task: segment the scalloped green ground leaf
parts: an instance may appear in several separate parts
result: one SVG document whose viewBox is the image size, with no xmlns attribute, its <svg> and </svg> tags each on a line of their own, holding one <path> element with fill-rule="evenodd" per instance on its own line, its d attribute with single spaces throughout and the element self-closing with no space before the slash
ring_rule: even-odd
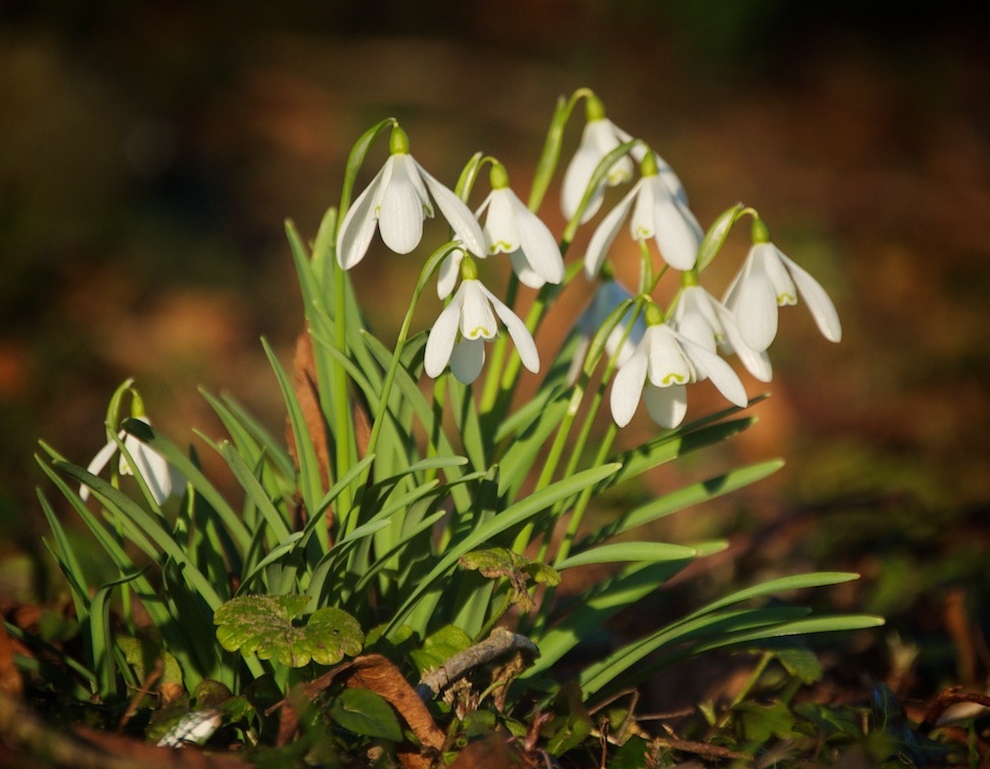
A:
<svg viewBox="0 0 990 769">
<path fill-rule="evenodd" d="M 224 649 L 231 652 L 254 653 L 261 659 L 273 659 L 282 664 L 292 667 L 301 667 L 309 663 L 311 659 L 319 664 L 330 665 L 337 663 L 346 655 L 352 656 L 360 652 L 363 646 L 364 637 L 359 624 L 352 616 L 340 609 L 329 607 L 314 612 L 304 626 L 292 623 L 310 601 L 308 596 L 294 595 L 276 596 L 242 596 L 224 604 L 214 613 L 214 621 L 217 626 L 217 637 Z"/>
<path fill-rule="evenodd" d="M 521 610 L 528 611 L 532 606 L 532 600 L 528 593 L 527 584 L 528 580 L 553 586 L 559 585 L 560 575 L 556 569 L 542 562 L 530 560 L 512 550 L 497 547 L 469 552 L 460 558 L 460 563 L 463 568 L 479 571 L 483 576 L 490 579 L 507 578 L 513 589 L 513 602 L 519 605 Z"/>
</svg>

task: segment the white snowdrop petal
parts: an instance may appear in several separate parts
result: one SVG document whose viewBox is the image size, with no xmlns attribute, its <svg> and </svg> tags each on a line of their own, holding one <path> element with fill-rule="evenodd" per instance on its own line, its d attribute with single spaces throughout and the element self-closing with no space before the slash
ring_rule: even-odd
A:
<svg viewBox="0 0 990 769">
<path fill-rule="evenodd" d="M 629 424 L 639 404 L 647 374 L 648 359 L 643 342 L 626 362 L 617 372 L 613 379 L 610 397 L 610 408 L 613 419 L 620 428 Z"/>
<path fill-rule="evenodd" d="M 438 273 L 437 282 L 437 291 L 439 299 L 444 299 L 452 293 L 456 285 L 457 280 L 459 276 L 459 268 L 465 252 L 460 249 L 455 249 L 448 254 L 441 263 Z"/>
<path fill-rule="evenodd" d="M 513 195 L 511 203 L 514 212 L 517 232 L 519 236 L 520 247 L 533 270 L 540 275 L 544 282 L 555 284 L 561 283 L 565 274 L 565 268 L 557 241 L 545 223 Z"/>
<path fill-rule="evenodd" d="M 594 148 L 586 147 L 582 143 L 570 162 L 565 172 L 561 188 L 561 209 L 566 220 L 570 221 L 576 213 L 600 158 Z M 594 216 L 601 204 L 602 196 L 597 189 L 581 217 L 582 224 Z"/>
<path fill-rule="evenodd" d="M 136 471 L 146 483 L 153 498 L 160 505 L 168 498 L 171 492 L 171 475 L 167 461 L 144 444 L 135 440 L 136 446 L 127 446 L 136 466 Z"/>
<path fill-rule="evenodd" d="M 460 331 L 462 336 L 467 339 L 493 339 L 497 332 L 497 322 L 490 303 L 491 294 L 483 286 L 479 280 L 464 280 L 459 291 L 463 298 L 460 316 Z"/>
<path fill-rule="evenodd" d="M 625 337 L 628 320 L 628 314 L 612 331 L 607 338 L 605 344 L 605 350 L 609 357 L 616 356 L 616 365 L 621 367 L 628 361 L 645 331 L 645 325 L 640 317 L 629 331 L 629 335 Z"/>
<path fill-rule="evenodd" d="M 219 729 L 223 721 L 222 712 L 210 708 L 185 714 L 157 743 L 157 747 L 163 747 L 182 748 L 189 744 L 202 745 Z"/>
<path fill-rule="evenodd" d="M 535 270 L 531 265 L 525 253 L 521 249 L 513 252 L 509 255 L 513 270 L 520 282 L 524 285 L 530 288 L 537 289 L 541 288 L 547 282 L 542 275 Z"/>
<path fill-rule="evenodd" d="M 382 239 L 391 250 L 400 254 L 410 253 L 418 246 L 422 238 L 424 214 L 423 203 L 409 175 L 398 171 L 403 166 L 397 166 L 391 181 L 382 198 L 379 216 L 379 228 Z"/>
<path fill-rule="evenodd" d="M 660 426 L 666 428 L 676 428 L 683 420 L 687 411 L 687 404 L 686 389 L 684 385 L 675 385 L 670 387 L 660 388 L 647 383 L 644 389 L 643 396 L 648 411 L 652 419 Z"/>
<path fill-rule="evenodd" d="M 650 238 L 657 234 L 658 223 L 655 216 L 655 195 L 656 177 L 646 177 L 636 185 L 637 193 L 630 220 L 630 234 L 633 239 L 638 241 Z M 660 193 L 665 196 L 665 192 Z"/>
<path fill-rule="evenodd" d="M 457 237 L 470 252 L 480 257 L 484 257 L 487 253 L 484 235 L 477 219 L 464 202 L 454 193 L 417 165 L 418 168 L 441 212 Z"/>
<path fill-rule="evenodd" d="M 754 259 L 760 263 L 773 284 L 776 296 L 776 302 L 778 306 L 793 305 L 797 304 L 797 289 L 781 258 L 782 254 L 772 243 L 761 243 L 753 246 Z"/>
<path fill-rule="evenodd" d="M 597 167 L 604 157 L 621 143 L 614 125 L 607 118 L 586 122 L 578 149 L 568 166 L 565 172 L 561 190 L 561 205 L 565 218 L 569 221 L 573 218 L 588 188 Z M 629 180 L 632 176 L 633 167 L 629 157 L 623 157 L 612 166 L 606 178 L 606 184 L 613 186 Z M 581 217 L 581 223 L 585 223 L 595 215 L 600 207 L 604 193 L 604 185 L 599 185 L 592 195 L 586 208 Z"/>
<path fill-rule="evenodd" d="M 660 178 L 668 192 L 677 200 L 686 207 L 688 204 L 688 199 L 684 188 L 679 178 L 670 165 L 660 156 L 654 153 L 654 157 L 656 161 Z"/>
<path fill-rule="evenodd" d="M 430 377 L 437 378 L 446 367 L 450 359 L 458 331 L 460 311 L 463 298 L 463 284 L 451 301 L 438 317 L 433 326 L 428 336 L 424 356 L 424 369 Z"/>
<path fill-rule="evenodd" d="M 623 141 L 615 124 L 606 118 L 589 122 L 586 126 L 589 140 L 593 143 L 599 154 L 599 162 L 609 153 L 620 145 Z M 614 163 L 609 170 L 606 177 L 607 185 L 614 186 L 627 181 L 633 177 L 633 165 L 629 157 L 623 156 Z"/>
<path fill-rule="evenodd" d="M 727 354 L 736 353 L 745 368 L 759 381 L 768 382 L 772 381 L 772 365 L 767 351 L 757 352 L 747 346 L 742 337 L 733 315 L 722 303 L 712 302 L 725 334 L 723 345 Z"/>
<path fill-rule="evenodd" d="M 682 348 L 686 357 L 690 360 L 698 374 L 698 379 L 709 378 L 726 399 L 741 408 L 747 406 L 748 400 L 744 386 L 735 371 L 723 360 L 717 355 L 684 338 Z"/>
<path fill-rule="evenodd" d="M 488 199 L 489 203 L 487 214 L 483 231 L 485 236 L 486 248 L 486 253 L 490 255 L 500 253 L 511 253 L 520 248 L 521 239 L 517 231 L 517 225 L 515 213 L 512 204 L 512 192 L 508 187 L 492 191 Z"/>
<path fill-rule="evenodd" d="M 362 260 L 369 247 L 378 223 L 376 213 L 378 193 L 383 182 L 390 178 L 390 165 L 386 163 L 369 185 L 355 200 L 346 213 L 338 231 L 337 244 L 337 260 L 342 269 L 349 270 Z"/>
<path fill-rule="evenodd" d="M 744 342 L 754 351 L 761 352 L 769 347 L 777 333 L 778 316 L 776 291 L 760 260 L 754 259 L 752 251 L 743 269 L 744 271 L 733 291 L 731 298 L 732 303 L 731 308 L 734 313 Z"/>
<path fill-rule="evenodd" d="M 656 387 L 664 387 L 691 382 L 694 377 L 694 373 L 688 360 L 682 351 L 681 344 L 670 327 L 664 324 L 648 327 L 643 343 L 647 348 L 649 355 L 648 379 Z"/>
<path fill-rule="evenodd" d="M 110 441 L 102 447 L 90 462 L 86 469 L 90 473 L 97 476 L 106 466 L 118 448 L 116 442 Z M 90 494 L 89 486 L 81 485 L 79 492 L 80 496 L 83 501 L 87 500 Z M 121 432 L 121 439 L 126 435 Z"/>
<path fill-rule="evenodd" d="M 805 301 L 819 329 L 825 338 L 836 343 L 840 341 L 842 335 L 841 324 L 835 306 L 824 288 L 809 273 L 783 254 L 779 255 L 789 271 L 798 290 Z"/>
<path fill-rule="evenodd" d="M 638 187 L 638 183 L 606 216 L 599 224 L 592 236 L 585 254 L 585 273 L 589 280 L 594 278 L 600 271 L 606 255 L 633 203 Z"/>
<path fill-rule="evenodd" d="M 715 332 L 711 325 L 700 312 L 696 310 L 685 310 L 682 314 L 675 315 L 676 327 L 677 331 L 688 339 L 713 353 L 716 351 L 716 343 Z"/>
<path fill-rule="evenodd" d="M 525 324 L 513 311 L 486 288 L 479 283 L 480 288 L 488 298 L 498 316 L 502 321 L 515 345 L 524 366 L 533 373 L 537 373 L 540 368 L 539 354 L 534 339 Z"/>
<path fill-rule="evenodd" d="M 463 339 L 455 344 L 450 359 L 451 371 L 458 380 L 465 385 L 473 383 L 479 375 L 484 365 L 485 359 L 485 342 L 480 339 Z"/>
<path fill-rule="evenodd" d="M 656 242 L 661 254 L 668 265 L 679 270 L 688 270 L 694 267 L 702 237 L 695 219 L 689 210 L 677 203 L 675 199 L 667 195 L 658 196 L 655 207 L 656 225 Z"/>
</svg>

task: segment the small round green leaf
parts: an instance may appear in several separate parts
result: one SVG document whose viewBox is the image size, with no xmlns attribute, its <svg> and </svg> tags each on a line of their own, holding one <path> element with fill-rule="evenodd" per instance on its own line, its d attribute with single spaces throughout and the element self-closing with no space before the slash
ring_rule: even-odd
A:
<svg viewBox="0 0 990 769">
<path fill-rule="evenodd" d="M 305 608 L 311 598 L 303 595 L 283 595 L 279 596 L 243 596 L 224 603 L 214 614 L 218 641 L 227 651 L 257 654 L 260 659 L 273 659 L 282 664 L 292 667 L 302 667 L 312 660 L 323 665 L 337 664 L 345 655 L 355 656 L 363 647 L 364 637 L 359 624 L 351 615 L 341 609 L 329 607 L 314 612 L 306 625 L 297 625 L 292 622 Z"/>
</svg>

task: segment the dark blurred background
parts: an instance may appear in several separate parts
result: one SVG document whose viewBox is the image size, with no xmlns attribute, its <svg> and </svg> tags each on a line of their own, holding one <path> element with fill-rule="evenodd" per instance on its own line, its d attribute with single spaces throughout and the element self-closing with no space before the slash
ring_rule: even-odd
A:
<svg viewBox="0 0 990 769">
<path fill-rule="evenodd" d="M 301 326 L 300 304 L 282 225 L 290 216 L 308 238 L 337 197 L 347 150 L 363 129 L 391 114 L 403 121 L 418 160 L 451 185 L 464 161 L 478 148 L 502 158 L 517 189 L 525 191 L 556 97 L 588 85 L 602 97 L 614 122 L 649 141 L 678 170 L 703 226 L 738 199 L 761 210 L 779 246 L 818 277 L 837 302 L 846 335 L 839 346 L 821 339 L 803 306 L 786 311 L 774 355 L 773 398 L 755 408 L 762 422 L 734 447 L 731 459 L 787 458 L 782 473 L 715 512 L 708 534 L 732 536 L 732 578 L 809 568 L 862 570 L 865 580 L 835 600 L 840 608 L 884 612 L 902 636 L 926 649 L 932 679 L 983 680 L 988 659 L 981 628 L 986 606 L 990 457 L 988 322 L 990 190 L 990 14 L 984 4 L 773 0 L 589 0 L 294 2 L 0 1 L 0 547 L 0 591 L 11 596 L 31 594 L 24 552 L 36 552 L 42 531 L 34 487 L 43 481 L 31 458 L 39 437 L 82 464 L 102 445 L 105 402 L 120 380 L 135 375 L 153 420 L 178 440 L 193 440 L 191 428 L 218 429 L 196 386 L 232 391 L 277 431 L 283 417 L 277 389 L 257 339 L 263 333 L 286 357 Z M 377 299 L 394 298 L 379 319 L 387 340 L 408 298 L 407 269 L 371 256 L 356 279 Z M 746 231 L 733 236 L 712 289 L 719 293 L 746 252 Z M 554 189 L 542 212 L 560 229 Z M 572 150 L 580 129 L 567 132 Z"/>
</svg>

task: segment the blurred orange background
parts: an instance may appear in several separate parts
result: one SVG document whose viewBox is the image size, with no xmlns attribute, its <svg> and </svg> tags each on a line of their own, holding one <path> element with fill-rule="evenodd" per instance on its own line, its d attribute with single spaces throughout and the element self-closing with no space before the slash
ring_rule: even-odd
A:
<svg viewBox="0 0 990 769">
<path fill-rule="evenodd" d="M 990 486 L 990 358 L 986 332 L 990 318 L 990 57 L 986 41 L 990 13 L 953 4 L 916 3 L 537 0 L 510 2 L 223 3 L 3 2 L 0 8 L 0 537 L 8 554 L 37 551 L 42 529 L 34 487 L 44 481 L 31 458 L 40 437 L 83 465 L 102 444 L 105 401 L 124 377 L 135 376 L 153 420 L 176 440 L 194 441 L 193 426 L 217 435 L 219 427 L 196 387 L 231 391 L 278 432 L 283 415 L 279 394 L 257 339 L 264 334 L 286 358 L 301 324 L 300 302 L 282 225 L 288 216 L 311 238 L 325 209 L 337 201 L 347 151 L 362 131 L 385 116 L 400 118 L 418 160 L 450 186 L 470 154 L 479 149 L 502 159 L 517 190 L 526 191 L 556 97 L 587 85 L 599 94 L 616 124 L 651 143 L 680 174 L 702 226 L 738 200 L 759 209 L 779 246 L 823 282 L 837 304 L 845 332 L 840 346 L 822 340 L 804 307 L 787 309 L 773 354 L 772 398 L 754 408 L 762 422 L 719 460 L 787 458 L 781 474 L 722 509 L 709 532 L 742 541 L 738 569 L 851 568 L 867 576 L 850 609 L 886 612 L 897 626 L 923 634 L 941 626 L 943 598 L 963 586 L 976 626 L 984 615 Z M 385 255 L 379 243 L 354 276 L 384 340 L 392 342 L 418 262 Z M 720 293 L 746 253 L 744 226 L 712 269 L 713 292 Z M 0 591 L 25 591 L 20 569 L 4 566 Z M 553 188 L 541 212 L 558 233 L 561 225 Z M 373 152 L 362 185 L 385 156 L 384 144 Z M 581 130 L 574 124 L 564 152 L 573 151 Z M 704 458 L 690 459 L 683 472 L 701 472 Z M 585 231 L 570 253 L 578 259 Z"/>
</svg>

